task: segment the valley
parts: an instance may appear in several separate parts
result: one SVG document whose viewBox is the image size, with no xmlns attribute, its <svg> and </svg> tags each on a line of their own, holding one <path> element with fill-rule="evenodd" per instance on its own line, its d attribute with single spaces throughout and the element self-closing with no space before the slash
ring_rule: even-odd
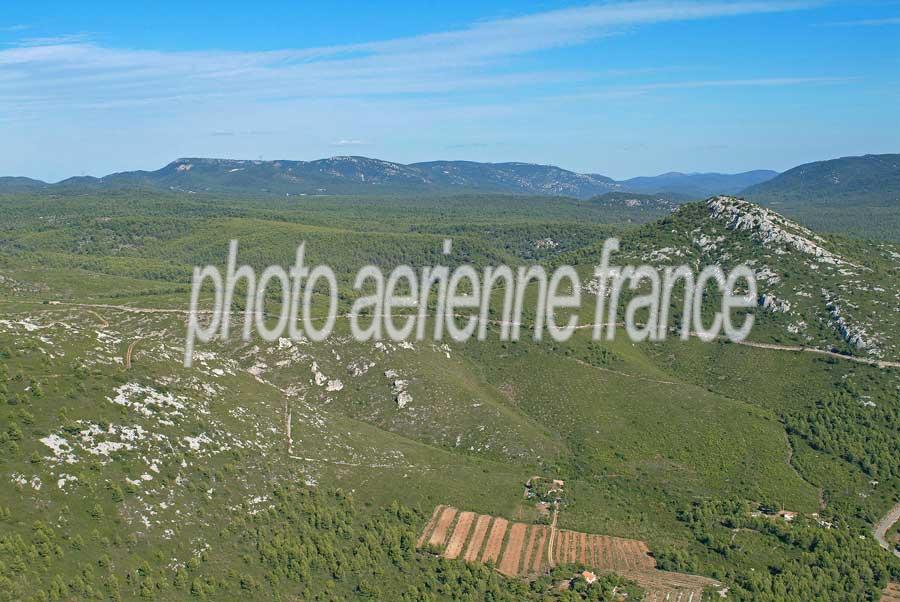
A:
<svg viewBox="0 0 900 602">
<path fill-rule="evenodd" d="M 327 597 L 321 576 L 331 574 L 337 599 L 379 583 L 380 595 L 413 600 L 423 591 L 452 600 L 462 579 L 467 588 L 513 599 L 548 597 L 556 580 L 593 569 L 609 588 L 639 587 L 650 600 L 666 583 L 630 573 L 630 563 L 599 562 L 607 541 L 639 541 L 659 573 L 693 575 L 721 584 L 738 601 L 789 587 L 819 587 L 823 599 L 861 599 L 884 588 L 896 562 L 871 536 L 874 523 L 896 503 L 900 481 L 897 464 L 898 250 L 886 243 L 860 243 L 818 235 L 771 212 L 721 196 L 685 207 L 646 226 L 612 220 L 601 211 L 584 214 L 562 201 L 493 197 L 474 214 L 465 199 L 423 201 L 416 219 L 404 217 L 406 200 L 379 202 L 384 221 L 357 221 L 365 205 L 313 199 L 299 208 L 245 200 L 224 202 L 135 195 L 112 205 L 101 199 L 60 200 L 48 222 L 48 199 L 4 203 L 0 321 L 4 429 L 0 465 L 5 481 L 0 577 L 11 600 L 38 585 L 49 596 L 177 598 L 194 590 L 208 596 L 289 592 Z M 583 276 L 585 317 L 596 306 L 590 282 L 602 240 L 613 233 L 622 239 L 622 260 L 656 265 L 749 262 L 758 274 L 761 300 L 751 338 L 743 344 L 672 337 L 660 342 L 593 341 L 588 321 L 566 342 L 500 339 L 501 291 L 495 291 L 486 341 L 458 344 L 442 341 L 356 342 L 348 332 L 349 289 L 342 292 L 335 332 L 325 341 L 217 340 L 196 349 L 193 368 L 182 367 L 190 263 L 214 259 L 227 236 L 239 237 L 251 265 L 289 257 L 299 241 L 336 269 L 342 287 L 359 262 L 438 262 L 443 238 L 455 240 L 448 264 L 573 264 Z M 502 572 L 415 550 L 437 505 L 459 509 L 430 541 L 454 542 L 452 556 L 485 560 L 467 544 L 482 515 L 485 542 L 495 521 L 509 521 L 488 555 Z M 538 473 L 565 479 L 566 506 L 551 518 L 556 536 L 544 544 L 547 517 L 522 505 L 522 484 Z M 331 549 L 303 547 L 296 575 L 271 559 L 294 552 L 247 541 L 249 524 L 255 537 L 278 532 L 277 542 L 330 541 Z M 809 577 L 803 558 L 836 564 L 844 574 L 870 574 L 864 581 Z M 566 533 L 596 536 L 600 552 L 570 556 Z M 569 574 L 541 564 L 527 580 L 518 575 L 526 554 L 536 565 L 535 546 Z M 797 512 L 791 523 L 753 515 L 759 509 Z M 285 532 L 298 495 L 305 514 Z M 671 299 L 672 330 L 677 333 L 680 298 Z M 519 558 L 504 545 L 514 525 Z M 478 216 L 479 228 L 460 227 L 466 215 Z M 713 293 L 703 305 L 704 316 L 718 303 Z M 355 223 L 368 228 L 354 246 Z M 373 573 L 413 575 L 385 581 Z M 367 545 L 342 547 L 359 536 Z"/>
</svg>

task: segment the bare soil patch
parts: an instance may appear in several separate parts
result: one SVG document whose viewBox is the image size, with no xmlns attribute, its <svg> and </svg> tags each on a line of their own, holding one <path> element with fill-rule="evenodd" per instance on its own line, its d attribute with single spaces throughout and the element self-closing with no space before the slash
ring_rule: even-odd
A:
<svg viewBox="0 0 900 602">
<path fill-rule="evenodd" d="M 532 554 L 531 571 L 534 572 L 538 572 L 542 570 L 545 562 L 545 552 L 547 548 L 548 538 L 550 531 L 548 527 L 540 527 L 539 531 Z"/>
<path fill-rule="evenodd" d="M 462 557 L 466 562 L 494 563 L 505 576 L 526 576 L 543 573 L 555 564 L 577 563 L 599 574 L 613 572 L 635 581 L 647 591 L 647 600 L 700 600 L 705 587 L 720 585 L 715 581 L 705 577 L 657 570 L 655 561 L 644 541 L 565 530 L 557 530 L 544 525 L 535 525 L 467 512 L 458 512 L 456 508 L 439 505 L 417 541 L 420 547 L 427 541 L 431 546 L 444 547 L 442 556 L 450 559 Z M 892 583 L 885 592 L 883 599 L 889 602 L 900 602 L 900 586 Z M 551 537 L 555 537 L 551 558 L 548 554 Z"/>
<path fill-rule="evenodd" d="M 447 558 L 457 558 L 462 551 L 465 542 L 469 533 L 471 525 L 474 521 L 476 515 L 472 512 L 462 512 L 453 531 L 448 544 L 443 555 Z"/>
<path fill-rule="evenodd" d="M 900 583 L 890 582 L 882 593 L 881 602 L 900 602 Z"/>
<path fill-rule="evenodd" d="M 496 518 L 493 522 L 485 549 L 481 559 L 482 562 L 487 563 L 491 562 L 496 563 L 499 557 L 505 533 L 508 525 L 508 521 L 502 518 Z"/>
<path fill-rule="evenodd" d="M 539 526 L 533 525 L 530 529 L 528 539 L 524 550 L 522 562 L 523 573 L 528 573 L 530 569 L 530 564 L 535 552 L 535 544 L 539 534 L 540 528 Z"/>
<path fill-rule="evenodd" d="M 431 517 L 417 541 L 417 547 L 423 546 L 429 535 L 432 531 L 437 520 L 444 507 L 443 505 L 437 505 Z"/>
<path fill-rule="evenodd" d="M 483 542 L 490 522 L 492 517 L 485 515 L 481 515 L 477 518 L 472 537 L 469 543 L 464 556 L 464 561 L 471 562 L 477 560 Z"/>
<path fill-rule="evenodd" d="M 457 513 L 457 509 L 452 507 L 445 507 L 438 520 L 433 533 L 429 539 L 429 545 L 442 546 L 445 542 L 447 538 L 449 528 Z"/>
<path fill-rule="evenodd" d="M 527 525 L 523 523 L 513 523 L 509 531 L 509 536 L 503 556 L 499 566 L 500 572 L 508 576 L 514 576 L 519 574 L 519 566 L 523 549 L 527 529 Z"/>
</svg>

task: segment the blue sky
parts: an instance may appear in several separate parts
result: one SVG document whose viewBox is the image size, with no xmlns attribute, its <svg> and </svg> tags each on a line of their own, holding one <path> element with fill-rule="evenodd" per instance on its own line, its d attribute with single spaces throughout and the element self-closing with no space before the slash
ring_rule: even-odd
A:
<svg viewBox="0 0 900 602">
<path fill-rule="evenodd" d="M 157 168 L 178 157 L 197 156 L 304 160 L 347 153 L 405 162 L 444 159 L 539 162 L 620 178 L 671 171 L 740 171 L 757 168 L 785 169 L 804 162 L 852 154 L 900 152 L 900 1 L 652 0 L 599 2 L 455 2 L 452 6 L 426 9 L 419 3 L 321 3 L 155 2 L 142 7 L 110 2 L 13 3 L 0 13 L 0 175 L 24 175 L 53 181 L 74 175 Z"/>
</svg>

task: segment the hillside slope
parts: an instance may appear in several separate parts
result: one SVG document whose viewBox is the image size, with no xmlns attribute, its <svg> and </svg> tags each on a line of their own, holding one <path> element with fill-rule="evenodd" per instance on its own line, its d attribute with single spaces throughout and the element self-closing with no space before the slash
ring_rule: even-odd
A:
<svg viewBox="0 0 900 602">
<path fill-rule="evenodd" d="M 241 239 L 241 259 L 255 266 L 289 262 L 298 240 L 308 240 L 309 261 L 334 264 L 341 278 L 368 261 L 381 265 L 568 261 L 590 271 L 608 227 L 584 222 L 594 203 L 521 197 L 508 202 L 425 203 L 417 213 L 413 199 L 364 201 L 313 199 L 301 209 L 270 199 L 238 202 L 130 196 L 23 199 L 0 205 L 0 310 L 0 558 L 0 600 L 109 598 L 312 599 L 552 599 L 551 582 L 509 581 L 459 562 L 441 561 L 411 545 L 434 505 L 446 504 L 523 523 L 547 521 L 521 494 L 526 479 L 539 474 L 565 479 L 568 498 L 557 528 L 645 540 L 661 569 L 706 575 L 726 584 L 735 600 L 785 599 L 781 591 L 805 591 L 822 600 L 865 600 L 880 587 L 893 559 L 864 535 L 900 490 L 897 393 L 900 371 L 809 353 L 696 340 L 635 344 L 623 337 L 596 343 L 583 328 L 571 341 L 500 341 L 493 326 L 487 340 L 458 346 L 444 341 L 354 342 L 343 305 L 334 335 L 325 341 L 216 340 L 198 347 L 193 368 L 183 368 L 184 314 L 191 265 L 222 262 L 229 237 Z M 899 248 L 821 237 L 766 209 L 729 197 L 682 206 L 656 223 L 620 230 L 624 250 L 615 258 L 664 265 L 752 262 L 762 283 L 755 342 L 832 347 L 860 358 L 896 358 Z M 793 524 L 750 514 L 775 503 L 800 513 Z M 441 256 L 441 242 L 454 237 L 453 256 Z M 595 302 L 585 293 L 583 322 Z"/>
<path fill-rule="evenodd" d="M 409 165 L 426 173 L 429 180 L 439 187 L 459 187 L 477 190 L 572 196 L 578 198 L 586 198 L 612 190 L 617 190 L 621 187 L 611 178 L 594 174 L 580 174 L 552 166 L 547 166 L 524 163 L 479 163 L 467 161 L 435 161 Z"/>
<path fill-rule="evenodd" d="M 26 177 L 13 177 L 5 176 L 0 178 L 0 192 L 11 194 L 37 192 L 50 186 L 44 182 Z"/>
<path fill-rule="evenodd" d="M 900 206 L 900 154 L 885 154 L 842 158 L 805 164 L 789 170 L 768 181 L 748 187 L 741 193 L 749 199 L 770 204 L 778 204 L 788 207 L 799 205 L 835 205 L 846 207 L 861 205 L 871 205 Z"/>
<path fill-rule="evenodd" d="M 876 358 L 900 360 L 900 250 L 896 245 L 872 243 L 864 244 L 820 235 L 770 209 L 733 197 L 722 196 L 682 206 L 661 221 L 646 225 L 638 232 L 624 238 L 622 253 L 632 261 L 664 267 L 685 264 L 696 267 L 715 263 L 727 268 L 744 262 L 756 272 L 759 308 L 765 318 L 753 332 L 761 341 L 784 342 Z M 600 257 L 593 252 L 580 251 L 572 259 L 586 254 L 594 262 Z"/>
</svg>

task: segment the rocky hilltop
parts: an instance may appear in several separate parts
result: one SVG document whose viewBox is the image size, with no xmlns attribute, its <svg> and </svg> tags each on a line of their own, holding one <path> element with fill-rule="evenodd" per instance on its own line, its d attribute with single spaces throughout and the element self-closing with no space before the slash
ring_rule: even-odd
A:
<svg viewBox="0 0 900 602">
<path fill-rule="evenodd" d="M 755 271 L 759 291 L 758 304 L 763 313 L 754 334 L 759 338 L 874 358 L 895 360 L 900 356 L 900 250 L 896 245 L 878 244 L 862 247 L 856 243 L 819 235 L 774 211 L 736 197 L 714 196 L 703 202 L 681 206 L 661 222 L 645 226 L 624 250 L 630 251 L 635 259 L 660 266 L 687 264 L 695 266 L 719 264 L 726 268 L 744 262 Z"/>
</svg>

